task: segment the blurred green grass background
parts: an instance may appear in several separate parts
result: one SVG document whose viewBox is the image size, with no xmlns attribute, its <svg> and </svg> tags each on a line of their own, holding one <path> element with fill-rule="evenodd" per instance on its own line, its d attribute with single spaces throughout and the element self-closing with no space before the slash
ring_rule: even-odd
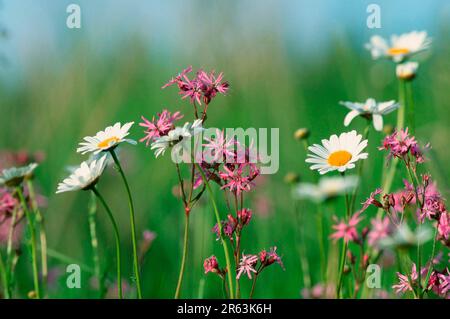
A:
<svg viewBox="0 0 450 319">
<path fill-rule="evenodd" d="M 369 53 L 363 49 L 364 42 L 350 30 L 334 33 L 325 49 L 317 57 L 292 50 L 280 37 L 276 28 L 257 32 L 251 37 L 239 31 L 239 26 L 231 24 L 225 5 L 212 5 L 200 11 L 187 11 L 186 30 L 176 30 L 188 37 L 191 28 L 207 27 L 203 36 L 186 41 L 186 49 L 157 55 L 145 41 L 142 33 L 133 33 L 101 52 L 94 43 L 83 38 L 89 26 L 85 26 L 80 36 L 64 29 L 64 36 L 71 37 L 71 49 L 64 52 L 63 63 L 55 64 L 52 56 L 37 55 L 27 63 L 27 71 L 16 86 L 8 85 L 8 79 L 3 77 L 0 87 L 0 149 L 44 151 L 46 155 L 36 174 L 41 193 L 48 197 L 48 206 L 43 209 L 47 221 L 49 247 L 88 265 L 92 264 L 87 220 L 88 194 L 83 192 L 55 195 L 56 186 L 66 175 L 65 166 L 78 164 L 86 158 L 75 153 L 78 141 L 118 121 L 135 121 L 130 137 L 137 140 L 144 135 L 138 124 L 141 115 L 150 117 L 164 108 L 182 111 L 189 120 L 192 110 L 188 103 L 179 99 L 175 89 L 160 90 L 161 85 L 187 65 L 224 72 L 231 86 L 229 96 L 217 98 L 211 105 L 207 124 L 211 127 L 275 127 L 280 129 L 280 168 L 277 174 L 267 176 L 247 198 L 247 205 L 254 210 L 255 216 L 243 239 L 245 253 L 255 253 L 262 249 L 277 246 L 287 270 L 273 266 L 260 276 L 255 297 L 268 298 L 298 298 L 302 287 L 302 278 L 298 252 L 298 233 L 289 186 L 283 183 L 283 176 L 290 171 L 298 172 L 303 181 L 313 181 L 312 174 L 304 163 L 305 153 L 303 146 L 293 139 L 293 132 L 301 126 L 312 130 L 311 143 L 345 130 L 342 122 L 347 110 L 337 103 L 342 100 L 363 101 L 370 96 L 380 100 L 398 99 L 394 65 L 386 61 L 372 61 Z M 148 148 L 141 144 L 135 146 L 123 145 L 120 153 L 135 199 L 138 234 L 148 228 L 158 234 L 142 268 L 143 294 L 149 298 L 172 298 L 175 289 L 182 249 L 183 207 L 172 193 L 177 181 L 174 167 L 167 157 L 156 159 Z M 420 142 L 430 141 L 433 146 L 429 168 L 444 193 L 448 195 L 450 122 L 448 91 L 450 87 L 450 57 L 449 24 L 439 24 L 438 32 L 433 35 L 432 53 L 422 56 L 419 76 L 414 84 L 417 114 L 417 135 Z M 218 278 L 203 275 L 203 259 L 215 253 L 224 265 L 222 250 L 211 231 L 214 222 L 213 213 L 206 200 L 192 212 L 190 249 L 182 297 L 222 297 Z M 118 220 L 122 237 L 124 273 L 130 279 L 132 272 L 132 262 L 126 196 L 118 174 L 111 168 L 99 185 Z M 383 155 L 377 150 L 383 135 L 372 131 L 369 146 L 370 156 L 366 164 L 360 200 L 380 183 Z M 319 278 L 314 206 L 307 204 L 302 209 L 303 219 L 302 224 L 308 244 L 307 250 L 314 284 Z M 99 231 L 102 263 L 109 263 L 109 272 L 114 273 L 112 233 L 104 212 L 99 208 Z M 65 287 L 63 268 L 62 275 L 49 296 L 58 298 L 94 297 L 96 291 L 88 289 L 69 289 Z M 31 275 L 27 258 L 22 258 L 19 267 L 19 289 L 25 295 L 31 288 Z M 214 38 L 223 32 L 232 34 L 230 47 Z M 343 202 L 337 202 L 326 214 L 342 214 Z M 388 288 L 393 278 L 393 271 L 387 271 L 383 285 Z M 364 121 L 356 119 L 351 126 L 362 133 Z M 60 261 L 50 258 L 51 267 L 65 267 Z M 89 287 L 89 275 L 83 271 L 83 287 Z M 391 114 L 384 120 L 388 123 L 395 123 L 395 114 Z M 267 213 L 258 212 L 258 205 L 267 208 Z M 269 26 L 276 26 L 277 21 L 266 21 Z M 244 284 L 243 292 L 250 287 Z"/>
</svg>

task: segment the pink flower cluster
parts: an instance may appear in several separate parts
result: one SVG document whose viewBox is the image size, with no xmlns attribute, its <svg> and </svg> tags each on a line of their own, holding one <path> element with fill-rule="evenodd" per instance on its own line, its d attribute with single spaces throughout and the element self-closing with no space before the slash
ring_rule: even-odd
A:
<svg viewBox="0 0 450 319">
<path fill-rule="evenodd" d="M 229 89 L 229 85 L 227 81 L 223 81 L 223 73 L 221 72 L 216 77 L 215 71 L 207 72 L 201 70 L 197 71 L 195 77 L 191 79 L 187 75 L 192 72 L 192 66 L 189 66 L 163 86 L 162 89 L 176 84 L 178 86 L 179 92 L 183 99 L 188 98 L 191 103 L 198 103 L 200 106 L 203 102 L 208 105 L 217 94 L 226 94 Z"/>
<path fill-rule="evenodd" d="M 5 188 L 0 188 L 0 244 L 6 244 L 8 240 L 13 220 L 12 215 L 14 209 L 19 209 L 19 203 L 17 199 Z M 14 225 L 14 229 L 13 236 L 12 240 L 14 245 L 18 245 L 22 231 L 22 224 L 19 219 L 16 219 L 16 225 Z M 20 215 L 18 211 L 18 216 Z"/>
<path fill-rule="evenodd" d="M 343 220 L 339 221 L 331 227 L 336 231 L 329 237 L 335 240 L 342 239 L 347 242 L 352 241 L 358 241 L 360 238 L 357 231 L 356 227 L 362 219 L 359 212 L 351 217 L 347 223 Z"/>
<path fill-rule="evenodd" d="M 262 270 L 268 266 L 272 265 L 274 263 L 278 263 L 284 270 L 284 266 L 280 256 L 276 252 L 277 247 L 272 247 L 268 252 L 265 250 L 261 251 L 258 255 L 247 255 L 243 254 L 238 266 L 237 275 L 238 280 L 242 274 L 246 274 L 250 280 L 252 278 L 252 273 L 259 274 Z"/>
<path fill-rule="evenodd" d="M 404 160 L 408 163 L 410 162 L 410 156 L 415 159 L 417 163 L 424 163 L 424 157 L 422 152 L 414 136 L 410 136 L 408 132 L 408 127 L 404 130 L 396 131 L 393 134 L 386 136 L 381 147 L 378 148 L 381 150 L 389 150 L 389 158 L 395 157 Z M 426 147 L 428 148 L 428 144 Z"/>
<path fill-rule="evenodd" d="M 146 146 L 160 137 L 168 134 L 170 130 L 174 129 L 174 123 L 183 117 L 180 112 L 176 112 L 173 114 L 166 109 L 159 113 L 158 113 L 156 119 L 154 116 L 151 121 L 143 116 L 141 117 L 143 121 L 139 125 L 147 129 L 145 131 L 145 136 L 138 141 L 142 142 L 146 142 Z"/>
<path fill-rule="evenodd" d="M 429 271 L 429 267 L 424 267 L 420 270 L 421 274 L 421 278 L 423 279 L 427 278 L 428 273 L 430 272 L 428 281 L 425 286 L 425 290 L 432 291 L 437 295 L 441 297 L 445 298 L 449 297 L 448 293 L 450 290 L 450 273 L 448 267 L 442 271 L 437 271 L 435 268 Z M 407 292 L 411 292 L 417 289 L 419 284 L 418 279 L 418 273 L 416 264 L 412 264 L 411 274 L 404 274 L 397 272 L 397 276 L 399 281 L 398 284 L 393 285 L 392 287 L 397 294 L 403 294 Z M 419 287 L 421 289 L 423 287 Z"/>
</svg>

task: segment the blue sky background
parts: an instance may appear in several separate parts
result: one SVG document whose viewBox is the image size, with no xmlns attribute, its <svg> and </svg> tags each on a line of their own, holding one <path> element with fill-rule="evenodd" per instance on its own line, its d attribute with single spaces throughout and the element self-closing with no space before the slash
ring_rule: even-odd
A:
<svg viewBox="0 0 450 319">
<path fill-rule="evenodd" d="M 154 54 L 170 55 L 176 52 L 195 52 L 197 43 L 206 37 L 227 50 L 239 50 L 242 41 L 252 42 L 256 49 L 267 36 L 294 53 L 305 52 L 319 58 L 330 43 L 330 39 L 344 35 L 351 36 L 352 41 L 365 42 L 372 34 L 379 33 L 385 35 L 409 31 L 413 29 L 426 30 L 433 36 L 445 21 L 450 21 L 450 0 L 431 0 L 426 2 L 419 0 L 380 0 L 376 1 L 356 0 L 281 0 L 244 0 L 240 1 L 196 0 L 149 1 L 139 0 L 80 0 L 76 1 L 58 0 L 3 0 L 0 12 L 0 20 L 9 31 L 9 37 L 0 44 L 1 50 L 8 60 L 8 68 L 4 73 L 11 79 L 27 71 L 32 65 L 37 57 L 46 57 L 56 66 L 64 61 L 67 53 L 83 41 L 93 53 L 102 54 L 131 36 L 139 36 Z M 66 8 L 71 3 L 80 4 L 82 11 L 82 30 L 67 30 L 65 23 L 67 15 Z M 382 28 L 373 30 L 366 28 L 366 8 L 369 3 L 379 4 L 382 11 Z"/>
</svg>

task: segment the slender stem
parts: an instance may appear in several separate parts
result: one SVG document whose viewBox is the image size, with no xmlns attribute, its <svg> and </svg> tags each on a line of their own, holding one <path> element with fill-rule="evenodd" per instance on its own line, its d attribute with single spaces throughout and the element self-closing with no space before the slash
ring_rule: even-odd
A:
<svg viewBox="0 0 450 319">
<path fill-rule="evenodd" d="M 130 189 L 126 178 L 122 168 L 119 160 L 113 148 L 110 152 L 121 176 L 125 186 L 127 192 L 129 204 L 130 218 L 131 231 L 132 243 L 133 255 L 134 269 L 134 273 L 136 281 L 137 293 L 139 299 L 142 299 L 141 284 L 140 279 L 139 264 L 137 250 L 137 245 L 135 225 L 135 219 L 134 206 Z"/>
<path fill-rule="evenodd" d="M 358 178 L 358 182 L 352 193 L 350 211 L 353 212 L 354 210 L 355 203 L 359 189 L 360 183 L 361 185 L 362 177 L 363 173 L 364 161 L 360 161 L 358 168 L 358 172 L 357 174 Z M 370 121 L 367 121 L 367 125 L 364 131 L 364 140 L 367 140 L 369 136 L 370 128 Z"/>
<path fill-rule="evenodd" d="M 340 259 L 339 274 L 336 292 L 336 297 L 340 299 L 340 293 L 342 285 L 343 279 L 343 275 L 345 264 L 348 245 L 348 243 L 344 238 L 342 248 Z M 346 205 L 346 219 L 347 221 L 350 217 L 350 210 L 349 199 L 348 194 L 345 195 Z"/>
<path fill-rule="evenodd" d="M 187 257 L 188 250 L 189 228 L 189 215 L 187 212 L 185 216 L 184 239 L 183 252 L 181 264 L 178 281 L 176 290 L 175 295 L 175 299 L 179 299 L 181 290 L 182 283 L 184 275 L 185 266 Z"/>
<path fill-rule="evenodd" d="M 76 259 L 59 252 L 50 248 L 47 248 L 47 254 L 48 256 L 66 264 L 76 264 L 80 266 L 81 270 L 82 270 L 91 274 L 95 274 L 95 270 L 93 269 L 87 265 Z"/>
<path fill-rule="evenodd" d="M 13 245 L 13 239 L 16 223 L 18 209 L 15 207 L 12 214 L 10 227 L 8 235 L 7 250 L 6 264 L 6 268 L 8 283 L 7 281 L 8 286 L 7 286 L 9 293 L 10 296 L 12 296 L 12 291 L 14 272 L 12 253 L 13 249 L 12 247 Z"/>
<path fill-rule="evenodd" d="M 326 282 L 326 276 L 327 278 L 326 269 L 326 257 L 324 239 L 324 229 L 323 216 L 322 205 L 319 205 L 319 207 L 317 217 L 317 223 L 319 242 L 319 246 L 321 262 L 321 269 L 323 282 Z"/>
<path fill-rule="evenodd" d="M 31 207 L 34 212 L 36 216 L 36 220 L 39 226 L 39 235 L 41 251 L 41 256 L 42 288 L 45 295 L 47 285 L 48 273 L 48 269 L 47 246 L 47 240 L 45 224 L 44 218 L 38 206 L 32 181 L 29 178 L 27 181 L 27 187 L 29 192 Z"/>
<path fill-rule="evenodd" d="M 301 216 L 298 208 L 298 204 L 295 200 L 294 205 L 294 209 L 295 217 L 297 225 L 297 231 L 299 244 L 298 247 L 301 267 L 303 278 L 303 283 L 306 288 L 310 288 L 311 284 L 311 280 L 309 270 L 309 266 L 306 251 L 305 239 L 301 228 L 302 224 Z M 319 246 L 321 250 L 322 248 L 323 241 L 319 233 Z M 321 267 L 322 265 L 322 249 L 321 251 Z"/>
<path fill-rule="evenodd" d="M 408 81 L 405 83 L 406 99 L 408 107 L 407 111 L 408 117 L 408 126 L 411 134 L 415 135 L 415 109 L 413 96 L 412 87 L 412 81 Z"/>
<path fill-rule="evenodd" d="M 23 209 L 28 222 L 28 226 L 30 233 L 31 238 L 30 241 L 31 250 L 32 258 L 33 279 L 34 285 L 34 289 L 37 300 L 41 297 L 39 285 L 39 275 L 37 262 L 36 243 L 36 237 L 33 219 L 29 211 L 22 191 L 20 187 L 15 187 L 20 200 Z"/>
<path fill-rule="evenodd" d="M 92 256 L 95 276 L 98 282 L 99 290 L 99 298 L 103 297 L 105 289 L 104 288 L 104 281 L 101 274 L 101 270 L 100 263 L 98 242 L 97 233 L 97 226 L 96 219 L 97 211 L 96 198 L 95 194 L 92 194 L 89 207 L 88 214 L 88 218 L 90 234 L 92 252 Z"/>
<path fill-rule="evenodd" d="M 254 291 L 256 286 L 256 282 L 258 277 L 258 273 L 257 272 L 254 276 L 252 284 L 251 291 L 249 297 L 249 299 L 252 299 L 253 297 Z"/>
<path fill-rule="evenodd" d="M 202 169 L 200 168 L 198 163 L 196 163 L 198 169 L 206 186 L 208 192 L 210 196 L 211 203 L 212 203 L 216 219 L 217 224 L 219 229 L 219 234 L 220 238 L 224 251 L 226 262 L 227 273 L 229 289 L 230 298 L 234 300 L 233 281 L 231 270 L 231 266 L 230 257 L 227 244 L 223 237 L 222 226 L 218 209 L 213 193 L 208 180 L 205 175 Z"/>
<path fill-rule="evenodd" d="M 423 291 L 421 292 L 424 293 L 428 289 L 427 285 L 432 272 L 432 267 L 430 266 L 434 263 L 433 262 L 435 255 L 435 251 L 437 239 L 438 227 L 435 227 L 435 230 L 433 244 L 431 257 L 430 261 L 430 265 L 428 268 L 427 274 L 425 280 L 425 286 Z"/>
<path fill-rule="evenodd" d="M 1 280 L 3 285 L 4 295 L 6 299 L 10 299 L 11 297 L 9 289 L 8 276 L 3 260 L 1 253 L 0 254 L 0 270 Z"/>
<path fill-rule="evenodd" d="M 118 293 L 119 299 L 123 299 L 122 289 L 121 268 L 121 259 L 120 242 L 119 231 L 114 217 L 109 207 L 104 199 L 95 186 L 92 186 L 91 190 L 93 191 L 93 192 L 97 197 L 103 206 L 106 211 L 109 218 L 113 227 L 116 245 L 116 252 L 117 274 L 117 281 Z"/>
<path fill-rule="evenodd" d="M 400 106 L 398 110 L 397 119 L 397 128 L 396 126 L 397 131 L 403 129 L 404 125 L 405 118 L 406 100 L 405 95 L 406 97 L 406 88 L 405 81 L 401 79 L 399 79 L 399 100 Z"/>
</svg>

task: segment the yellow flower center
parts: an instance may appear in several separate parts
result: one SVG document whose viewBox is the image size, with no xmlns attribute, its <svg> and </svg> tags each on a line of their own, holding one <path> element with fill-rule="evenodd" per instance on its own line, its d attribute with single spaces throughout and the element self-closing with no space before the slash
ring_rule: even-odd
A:
<svg viewBox="0 0 450 319">
<path fill-rule="evenodd" d="M 405 48 L 394 48 L 396 47 L 388 49 L 388 54 L 393 56 L 398 55 L 407 54 L 411 51 L 409 49 Z"/>
<path fill-rule="evenodd" d="M 329 165 L 336 166 L 343 166 L 347 164 L 352 158 L 352 154 L 347 151 L 343 150 L 339 150 L 341 151 L 338 151 L 331 153 L 327 160 Z"/>
<path fill-rule="evenodd" d="M 97 144 L 99 145 L 96 145 L 100 148 L 106 148 L 113 144 L 117 143 L 121 140 L 120 139 L 114 136 L 115 137 L 111 137 L 104 140 Z"/>
</svg>

